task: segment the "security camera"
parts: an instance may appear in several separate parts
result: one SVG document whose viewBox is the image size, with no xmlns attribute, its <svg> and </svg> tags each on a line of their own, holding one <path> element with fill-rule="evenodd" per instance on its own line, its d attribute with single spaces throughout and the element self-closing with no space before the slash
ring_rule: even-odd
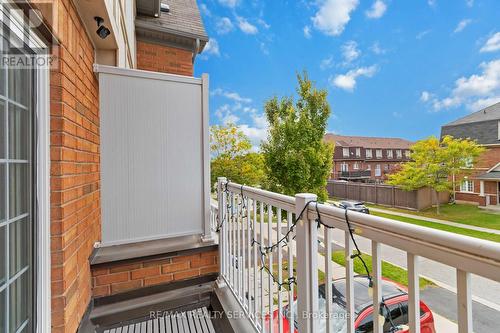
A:
<svg viewBox="0 0 500 333">
<path fill-rule="evenodd" d="M 104 39 L 111 33 L 109 29 L 103 25 L 99 27 L 96 32 L 101 39 Z"/>
<path fill-rule="evenodd" d="M 96 32 L 101 39 L 105 39 L 111 33 L 109 29 L 105 26 L 103 25 L 104 21 L 104 19 L 100 17 L 97 16 L 93 18 L 96 21 L 97 25 L 98 28 Z"/>
</svg>

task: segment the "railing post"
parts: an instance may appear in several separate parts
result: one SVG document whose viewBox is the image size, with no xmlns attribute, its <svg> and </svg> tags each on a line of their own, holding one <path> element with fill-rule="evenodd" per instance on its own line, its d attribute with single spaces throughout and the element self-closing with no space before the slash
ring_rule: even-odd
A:
<svg viewBox="0 0 500 333">
<path fill-rule="evenodd" d="M 217 282 L 219 288 L 225 286 L 224 279 L 221 277 L 226 273 L 227 263 L 227 259 L 225 256 L 227 245 L 225 236 L 226 234 L 226 227 L 225 220 L 228 213 L 225 209 L 226 205 L 226 197 L 224 191 L 227 181 L 226 177 L 218 177 L 217 182 L 217 191 L 218 213 L 218 219 L 216 219 L 216 226 L 219 230 L 218 240 L 219 260 L 219 276 Z"/>
<path fill-rule="evenodd" d="M 203 190 L 204 220 L 202 240 L 204 242 L 213 242 L 215 238 L 212 232 L 210 222 L 210 201 L 211 190 L 210 169 L 210 158 L 209 135 L 209 85 L 208 74 L 203 74 L 202 77 L 202 139 L 203 173 Z"/>
<path fill-rule="evenodd" d="M 297 309 L 298 327 L 298 331 L 302 333 L 313 333 L 319 331 L 318 306 L 318 282 L 317 259 L 318 250 L 317 237 L 317 226 L 313 221 L 309 220 L 306 208 L 303 214 L 297 222 L 296 236 L 297 256 L 297 288 L 298 294 L 297 299 L 298 305 Z M 297 219 L 309 202 L 316 201 L 317 196 L 313 194 L 296 194 L 295 214 Z"/>
</svg>

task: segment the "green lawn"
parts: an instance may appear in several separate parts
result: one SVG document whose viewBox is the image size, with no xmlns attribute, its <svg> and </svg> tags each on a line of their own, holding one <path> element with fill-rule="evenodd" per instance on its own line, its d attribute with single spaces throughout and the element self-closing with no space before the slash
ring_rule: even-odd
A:
<svg viewBox="0 0 500 333">
<path fill-rule="evenodd" d="M 431 208 L 421 211 L 414 211 L 402 209 L 386 207 L 377 205 L 367 204 L 367 206 L 388 210 L 433 218 L 470 225 L 493 229 L 500 230 L 500 214 L 483 210 L 474 205 L 456 204 L 445 204 L 440 207 L 440 214 L 437 214 L 435 208 Z"/>
<path fill-rule="evenodd" d="M 382 276 L 385 277 L 402 285 L 408 286 L 408 275 L 406 270 L 385 261 L 382 261 Z M 340 265 L 345 266 L 345 255 L 344 251 L 335 251 L 332 255 L 332 260 Z M 366 273 L 364 266 L 359 258 L 354 258 L 354 270 L 356 273 L 365 275 Z M 372 257 L 366 254 L 362 254 L 362 257 L 368 267 L 371 275 L 372 273 Z M 419 281 L 419 285 L 421 289 L 422 289 L 430 285 L 435 285 L 430 281 L 421 277 Z"/>
<path fill-rule="evenodd" d="M 408 280 L 407 271 L 404 269 L 384 261 L 382 261 L 382 276 L 405 286 L 408 286 Z M 345 255 L 344 251 L 334 251 L 332 255 L 332 260 L 341 266 L 345 266 Z M 363 266 L 359 258 L 354 258 L 354 272 L 361 274 L 366 274 Z M 372 259 L 370 255 L 362 254 L 362 258 L 365 260 L 371 275 L 372 271 Z M 288 262 L 283 259 L 282 268 L 282 276 L 284 281 L 288 276 Z M 420 278 L 419 284 L 421 289 L 434 284 L 430 281 L 424 278 Z M 325 273 L 318 269 L 318 279 L 320 284 L 325 282 Z M 278 265 L 273 263 L 273 274 L 278 278 Z M 296 260 L 294 260 L 294 273 L 296 270 Z M 288 290 L 287 286 L 283 287 Z"/>
<path fill-rule="evenodd" d="M 477 238 L 488 240 L 496 242 L 500 242 L 500 235 L 467 229 L 456 227 L 438 223 L 425 221 L 415 218 L 409 218 L 396 215 L 389 214 L 372 211 L 371 212 L 372 215 L 379 216 L 396 220 L 404 222 L 418 225 L 455 233 Z"/>
</svg>

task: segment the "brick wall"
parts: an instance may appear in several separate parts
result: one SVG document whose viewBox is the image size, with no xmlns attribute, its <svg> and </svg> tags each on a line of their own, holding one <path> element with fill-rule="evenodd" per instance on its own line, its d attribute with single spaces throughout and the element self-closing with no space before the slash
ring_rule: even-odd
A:
<svg viewBox="0 0 500 333">
<path fill-rule="evenodd" d="M 138 40 L 137 43 L 137 67 L 138 69 L 190 76 L 194 75 L 193 74 L 192 52 L 177 48 L 150 43 Z"/>
<path fill-rule="evenodd" d="M 93 248 L 93 244 L 100 239 L 99 144 L 99 132 L 98 83 L 93 73 L 94 53 L 93 47 L 71 1 L 57 1 L 58 15 L 57 26 L 53 26 L 53 32 L 60 42 L 57 54 L 59 56 L 58 67 L 50 71 L 50 116 L 51 200 L 51 252 L 52 332 L 75 332 L 88 306 L 91 295 L 91 274 L 88 260 Z"/>
<path fill-rule="evenodd" d="M 113 264 L 102 264 L 92 267 L 92 293 L 94 297 L 106 296 L 144 287 L 188 279 L 212 273 L 218 272 L 218 254 L 217 250 L 213 250 L 194 254 L 180 255 L 178 256 L 158 258 L 147 260 L 136 259 Z"/>
</svg>

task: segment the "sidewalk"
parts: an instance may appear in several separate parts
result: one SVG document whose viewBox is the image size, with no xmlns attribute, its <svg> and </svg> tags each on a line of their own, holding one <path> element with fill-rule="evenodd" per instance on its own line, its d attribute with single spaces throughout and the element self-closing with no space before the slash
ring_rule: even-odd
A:
<svg viewBox="0 0 500 333">
<path fill-rule="evenodd" d="M 389 210 L 382 209 L 378 208 L 370 207 L 369 210 L 376 212 L 398 216 L 409 218 L 416 219 L 424 221 L 438 223 L 456 227 L 483 232 L 495 234 L 500 235 L 500 230 L 493 229 L 464 224 L 460 223 L 454 222 L 433 218 L 417 215 L 409 213 L 405 213 Z"/>
</svg>

